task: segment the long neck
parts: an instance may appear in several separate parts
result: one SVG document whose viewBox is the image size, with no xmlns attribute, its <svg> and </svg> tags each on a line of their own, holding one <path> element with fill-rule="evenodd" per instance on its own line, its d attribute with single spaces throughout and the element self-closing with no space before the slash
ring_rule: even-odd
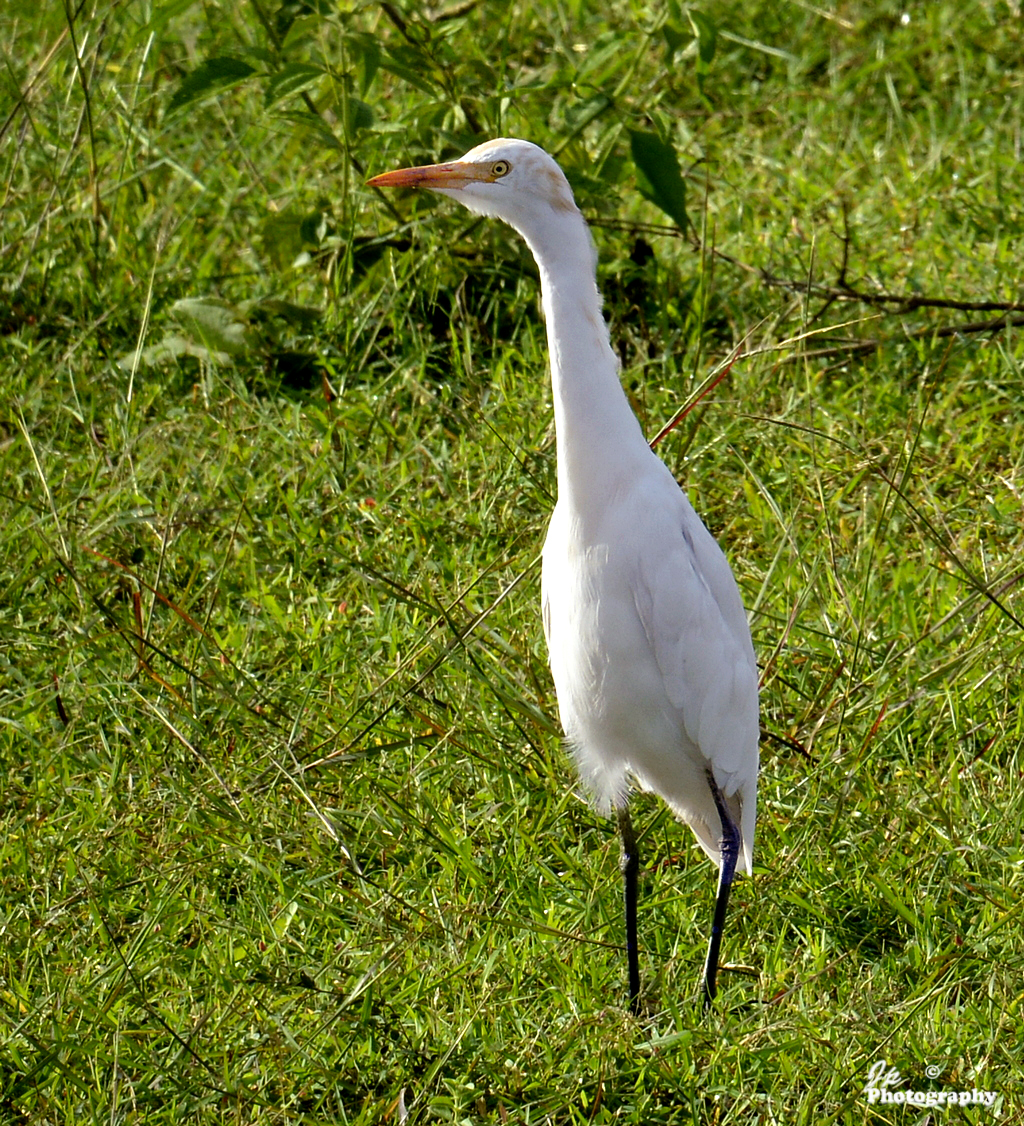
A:
<svg viewBox="0 0 1024 1126">
<path fill-rule="evenodd" d="M 606 498 L 609 490 L 617 487 L 622 476 L 633 472 L 639 462 L 650 456 L 649 447 L 619 381 L 618 362 L 612 350 L 595 280 L 595 255 L 586 223 L 578 213 L 579 223 L 566 223 L 561 215 L 555 237 L 526 236 L 540 269 L 550 359 L 558 451 L 559 499 L 581 509 Z"/>
</svg>

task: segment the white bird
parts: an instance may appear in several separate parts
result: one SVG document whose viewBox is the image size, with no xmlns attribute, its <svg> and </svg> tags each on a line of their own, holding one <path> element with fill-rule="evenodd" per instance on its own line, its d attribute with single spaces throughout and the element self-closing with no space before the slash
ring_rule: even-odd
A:
<svg viewBox="0 0 1024 1126">
<path fill-rule="evenodd" d="M 622 842 L 630 1005 L 638 1013 L 640 992 L 636 915 L 638 852 L 627 807 L 629 780 L 659 794 L 696 835 L 699 844 L 721 869 L 703 981 L 704 1008 L 715 998 L 721 936 L 734 870 L 751 873 L 758 765 L 758 677 L 751 636 L 739 592 L 726 558 L 664 463 L 652 451 L 622 389 L 596 282 L 596 249 L 561 168 L 544 150 L 524 140 L 499 139 L 480 144 L 455 162 L 397 170 L 370 179 L 370 186 L 427 188 L 457 201 L 472 211 L 504 220 L 525 239 L 538 265 L 549 347 L 557 441 L 557 498 L 543 550 L 542 585 L 543 620 L 562 725 L 582 778 L 598 810 L 616 810 Z"/>
</svg>

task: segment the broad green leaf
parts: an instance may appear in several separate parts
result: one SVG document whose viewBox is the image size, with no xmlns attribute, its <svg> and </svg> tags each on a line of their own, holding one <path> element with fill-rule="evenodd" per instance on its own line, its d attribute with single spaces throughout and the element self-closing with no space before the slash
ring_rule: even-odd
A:
<svg viewBox="0 0 1024 1126">
<path fill-rule="evenodd" d="M 572 132 L 578 132 L 601 114 L 612 104 L 611 99 L 604 94 L 598 94 L 582 102 L 577 102 L 566 110 L 565 116 L 567 125 Z"/>
<path fill-rule="evenodd" d="M 346 42 L 349 50 L 353 56 L 357 67 L 359 78 L 359 91 L 361 95 L 365 96 L 381 64 L 381 49 L 376 39 L 370 34 L 361 33 L 348 36 Z"/>
<path fill-rule="evenodd" d="M 245 304 L 244 311 L 255 320 L 261 321 L 273 318 L 278 319 L 302 331 L 310 331 L 322 317 L 322 311 L 316 307 L 303 306 L 278 298 L 266 297 Z"/>
<path fill-rule="evenodd" d="M 620 70 L 623 53 L 623 44 L 621 36 L 613 33 L 606 33 L 590 46 L 582 56 L 579 63 L 576 80 L 581 81 L 585 78 L 590 83 L 596 84 L 608 74 L 604 69 L 608 63 L 613 62 L 612 71 Z"/>
<path fill-rule="evenodd" d="M 432 95 L 437 92 L 437 83 L 430 80 L 429 72 L 433 69 L 433 63 L 420 51 L 411 47 L 396 46 L 387 48 L 386 56 L 381 59 L 380 66 L 424 92 Z"/>
<path fill-rule="evenodd" d="M 224 352 L 209 349 L 175 333 L 170 333 L 156 344 L 124 354 L 116 362 L 122 370 L 129 371 L 144 367 L 155 367 L 172 360 L 176 360 L 184 356 L 190 356 L 203 362 L 212 362 L 223 365 L 231 363 L 231 356 Z"/>
<path fill-rule="evenodd" d="M 697 39 L 699 60 L 705 70 L 709 67 L 715 54 L 717 42 L 717 28 L 713 21 L 700 11 L 689 9 L 687 15 Z"/>
<path fill-rule="evenodd" d="M 277 9 L 275 21 L 281 40 L 280 50 L 282 57 L 302 56 L 309 53 L 306 49 L 309 44 L 314 42 L 323 29 L 323 20 L 321 16 L 314 14 L 299 15 L 299 4 L 290 7 L 283 5 Z"/>
<path fill-rule="evenodd" d="M 675 56 L 676 52 L 693 41 L 692 35 L 681 30 L 674 24 L 667 22 L 662 27 L 661 31 L 666 44 L 666 61 L 671 62 Z"/>
<path fill-rule="evenodd" d="M 307 248 L 307 241 L 304 236 L 303 226 L 307 217 L 287 212 L 269 215 L 263 222 L 261 236 L 263 248 L 279 272 L 293 266 L 298 258 Z"/>
<path fill-rule="evenodd" d="M 232 57 L 215 57 L 205 61 L 182 80 L 170 101 L 167 111 L 169 115 L 199 99 L 214 93 L 218 93 L 243 81 L 255 72 L 253 67 L 242 60 Z"/>
<path fill-rule="evenodd" d="M 133 45 L 144 41 L 151 36 L 159 37 L 168 23 L 181 15 L 194 5 L 195 0 L 169 0 L 161 4 L 154 5 L 149 20 L 139 26 L 129 37 L 127 42 Z"/>
<path fill-rule="evenodd" d="M 631 153 L 637 169 L 638 188 L 644 196 L 671 217 L 681 230 L 686 230 L 688 223 L 685 203 L 686 191 L 677 157 L 673 148 L 654 133 L 630 130 Z"/>
<path fill-rule="evenodd" d="M 218 298 L 207 297 L 179 300 L 171 308 L 172 315 L 206 346 L 233 355 L 241 355 L 254 351 L 259 345 L 259 338 L 240 309 Z"/>
<path fill-rule="evenodd" d="M 320 117 L 303 110 L 299 112 L 278 111 L 280 115 L 290 120 L 303 129 L 313 134 L 315 141 L 325 147 L 333 149 L 339 152 L 344 152 L 344 147 L 334 134 L 330 126 Z"/>
<path fill-rule="evenodd" d="M 322 67 L 299 63 L 290 63 L 272 76 L 267 86 L 264 101 L 265 107 L 269 108 L 278 102 L 302 90 L 320 78 L 324 72 Z"/>
<path fill-rule="evenodd" d="M 349 126 L 350 133 L 356 130 L 372 128 L 374 121 L 373 111 L 367 103 L 354 97 L 349 97 L 347 101 Z"/>
</svg>

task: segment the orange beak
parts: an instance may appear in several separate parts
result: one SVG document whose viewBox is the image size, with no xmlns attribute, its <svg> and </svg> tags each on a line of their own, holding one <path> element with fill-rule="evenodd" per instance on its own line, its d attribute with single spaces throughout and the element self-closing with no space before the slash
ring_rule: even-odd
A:
<svg viewBox="0 0 1024 1126">
<path fill-rule="evenodd" d="M 392 187 L 443 189 L 461 189 L 471 183 L 493 182 L 496 178 L 491 171 L 490 165 L 458 162 L 414 167 L 383 173 L 368 180 L 366 185 L 379 188 Z"/>
</svg>

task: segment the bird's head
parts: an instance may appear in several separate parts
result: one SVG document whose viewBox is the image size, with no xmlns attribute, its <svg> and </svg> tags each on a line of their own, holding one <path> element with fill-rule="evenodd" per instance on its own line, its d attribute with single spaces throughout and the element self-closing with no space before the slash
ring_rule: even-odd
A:
<svg viewBox="0 0 1024 1126">
<path fill-rule="evenodd" d="M 396 170 L 379 175 L 368 181 L 369 186 L 426 188 L 456 200 L 472 211 L 504 220 L 527 237 L 549 226 L 552 220 L 569 215 L 579 216 L 568 182 L 555 160 L 539 147 L 527 141 L 503 138 L 482 143 L 454 162 Z"/>
</svg>

